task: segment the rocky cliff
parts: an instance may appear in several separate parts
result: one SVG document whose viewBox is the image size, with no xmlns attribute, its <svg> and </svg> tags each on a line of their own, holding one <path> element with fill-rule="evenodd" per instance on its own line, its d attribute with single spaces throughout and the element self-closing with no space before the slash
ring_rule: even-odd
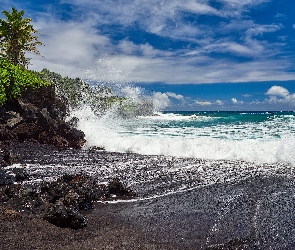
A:
<svg viewBox="0 0 295 250">
<path fill-rule="evenodd" d="M 46 86 L 36 90 L 28 89 L 19 99 L 10 101 L 0 107 L 0 144 L 5 144 L 11 142 L 22 142 L 28 140 L 34 140 L 40 143 L 53 145 L 61 149 L 70 148 L 80 148 L 85 144 L 84 134 L 82 131 L 78 130 L 65 121 L 67 110 L 66 103 L 56 98 L 54 86 Z"/>
</svg>

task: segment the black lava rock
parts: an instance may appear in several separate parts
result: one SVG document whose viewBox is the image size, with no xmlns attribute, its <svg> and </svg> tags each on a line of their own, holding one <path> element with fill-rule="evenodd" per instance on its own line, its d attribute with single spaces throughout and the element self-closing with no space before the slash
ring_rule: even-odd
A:
<svg viewBox="0 0 295 250">
<path fill-rule="evenodd" d="M 21 142 L 33 139 L 43 144 L 48 144 L 56 146 L 60 149 L 73 148 L 81 148 L 85 143 L 85 134 L 81 131 L 73 127 L 74 123 L 68 123 L 64 121 L 67 113 L 67 108 L 66 104 L 57 98 L 56 99 L 54 86 L 48 86 L 46 87 L 42 87 L 36 90 L 30 89 L 23 93 L 21 98 L 9 101 L 0 107 L 0 145 L 12 141 L 17 141 Z"/>
<path fill-rule="evenodd" d="M 65 205 L 61 198 L 61 200 L 56 201 L 54 204 L 50 203 L 47 206 L 47 208 L 45 214 L 43 218 L 49 222 L 59 227 L 66 227 L 74 229 L 79 229 L 84 227 L 87 225 L 87 221 L 85 217 L 79 211 L 76 206 L 67 204 L 68 205 Z"/>
<path fill-rule="evenodd" d="M 108 184 L 109 194 L 111 194 L 119 196 L 127 196 L 131 197 L 135 196 L 135 193 L 130 189 L 122 184 L 118 178 L 115 178 Z"/>
</svg>

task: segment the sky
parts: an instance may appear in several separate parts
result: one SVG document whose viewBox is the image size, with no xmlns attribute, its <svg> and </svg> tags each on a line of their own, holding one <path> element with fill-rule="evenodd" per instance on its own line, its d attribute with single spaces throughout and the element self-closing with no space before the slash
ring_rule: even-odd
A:
<svg viewBox="0 0 295 250">
<path fill-rule="evenodd" d="M 33 27 L 40 32 L 39 39 L 45 45 L 38 49 L 45 58 L 27 55 L 32 58 L 29 69 L 38 70 L 46 68 L 66 76 L 82 78 L 93 83 L 120 87 L 124 93 L 134 94 L 143 93 L 152 96 L 161 109 L 172 110 L 295 110 L 295 0 L 120 0 L 0 0 L 1 10 L 11 10 L 11 6 L 25 10 L 25 17 L 32 17 Z"/>
</svg>

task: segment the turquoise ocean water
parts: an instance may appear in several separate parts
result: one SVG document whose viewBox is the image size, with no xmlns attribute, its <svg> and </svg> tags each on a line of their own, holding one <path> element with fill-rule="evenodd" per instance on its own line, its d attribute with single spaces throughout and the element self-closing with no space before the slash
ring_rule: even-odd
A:
<svg viewBox="0 0 295 250">
<path fill-rule="evenodd" d="M 90 111 L 83 110 L 74 114 L 80 118 L 79 126 L 86 134 L 87 146 L 100 146 L 109 151 L 120 152 L 129 152 L 152 155 L 160 155 L 209 159 L 215 159 L 242 160 L 263 163 L 271 163 L 280 162 L 295 163 L 295 113 L 291 112 L 265 112 L 261 111 L 257 112 L 232 112 L 216 111 L 200 112 L 196 111 L 162 112 L 158 112 L 151 116 L 145 116 L 129 118 L 119 118 L 109 114 L 99 118 L 92 115 Z"/>
</svg>

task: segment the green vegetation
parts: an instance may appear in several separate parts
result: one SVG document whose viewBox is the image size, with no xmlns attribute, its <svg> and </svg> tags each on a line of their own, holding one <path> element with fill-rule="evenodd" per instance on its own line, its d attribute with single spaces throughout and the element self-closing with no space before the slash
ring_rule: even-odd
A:
<svg viewBox="0 0 295 250">
<path fill-rule="evenodd" d="M 29 63 L 29 59 L 25 57 L 25 52 L 35 53 L 33 54 L 41 55 L 35 46 L 42 45 L 35 34 L 39 34 L 39 32 L 33 28 L 31 24 L 32 18 L 23 18 L 24 12 L 22 9 L 19 13 L 13 6 L 11 13 L 7 11 L 2 12 L 5 16 L 7 20 L 0 19 L 0 46 L 1 50 L 0 55 L 15 65 L 20 65 L 25 68 Z"/>
<path fill-rule="evenodd" d="M 25 70 L 20 66 L 16 66 L 12 64 L 5 59 L 0 57 L 0 106 L 4 104 L 8 100 L 19 98 L 23 92 L 30 88 L 35 89 L 44 86 L 51 84 L 41 79 L 32 71 Z"/>
<path fill-rule="evenodd" d="M 70 108 L 75 109 L 83 106 L 84 105 L 90 106 L 97 114 L 105 113 L 105 111 L 111 108 L 114 104 L 121 106 L 125 99 L 126 98 L 118 97 L 113 95 L 111 89 L 104 87 L 97 86 L 92 88 L 89 84 L 78 78 L 74 79 L 67 77 L 62 77 L 59 73 L 52 72 L 44 68 L 41 72 L 35 72 L 38 76 L 44 80 L 54 84 L 57 97 L 67 102 Z"/>
<path fill-rule="evenodd" d="M 33 72 L 25 69 L 25 68 L 29 63 L 29 59 L 25 57 L 25 52 L 29 52 L 40 55 L 39 51 L 36 49 L 36 45 L 41 45 L 42 43 L 38 41 L 37 36 L 31 35 L 39 32 L 30 24 L 33 19 L 27 18 L 23 18 L 24 12 L 23 10 L 19 12 L 13 7 L 11 13 L 7 11 L 2 12 L 5 16 L 7 20 L 0 19 L 0 97 L 0 106 L 4 104 L 6 101 L 19 98 L 23 92 L 30 88 L 36 89 L 42 86 L 49 85 L 49 83 L 42 80 Z"/>
<path fill-rule="evenodd" d="M 110 88 L 106 87 L 96 86 L 91 86 L 87 83 L 79 78 L 73 79 L 66 77 L 62 77 L 59 73 L 52 72 L 44 68 L 41 72 L 35 72 L 38 76 L 44 80 L 49 82 L 55 86 L 55 91 L 58 98 L 65 101 L 71 109 L 76 109 L 85 106 L 91 107 L 95 114 L 100 115 L 111 109 L 121 116 L 124 117 L 140 115 L 151 114 L 153 109 L 152 103 L 145 100 L 135 102 L 134 100 L 129 99 L 125 97 L 120 97 L 113 94 Z"/>
</svg>

